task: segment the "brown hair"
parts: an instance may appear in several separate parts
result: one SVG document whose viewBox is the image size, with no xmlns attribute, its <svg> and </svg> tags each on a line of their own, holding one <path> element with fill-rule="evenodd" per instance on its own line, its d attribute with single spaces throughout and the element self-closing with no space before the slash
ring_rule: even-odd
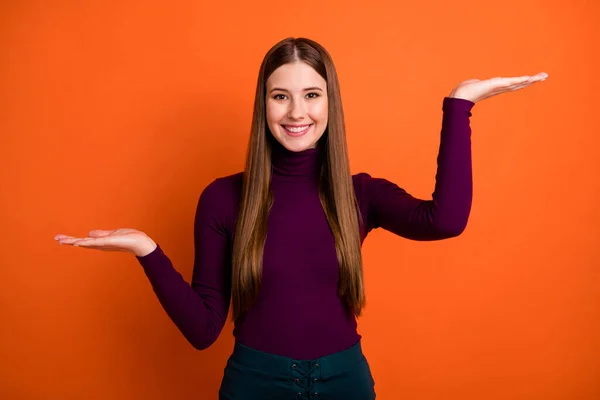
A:
<svg viewBox="0 0 600 400">
<path fill-rule="evenodd" d="M 324 147 L 319 182 L 319 198 L 334 236 L 340 276 L 338 291 L 354 315 L 359 316 L 365 303 L 359 223 L 363 224 L 354 190 L 349 164 L 344 117 L 337 74 L 331 56 L 320 44 L 305 38 L 287 38 L 274 45 L 266 54 L 260 68 L 256 90 L 252 123 L 243 178 L 243 185 L 232 253 L 232 320 L 236 320 L 249 309 L 257 297 L 261 282 L 263 253 L 266 239 L 268 215 L 273 202 L 273 195 L 270 189 L 271 168 L 271 142 L 267 135 L 271 134 L 266 123 L 266 82 L 270 75 L 280 66 L 288 63 L 300 61 L 309 65 L 327 81 L 328 109 L 328 126 L 317 144 Z"/>
</svg>

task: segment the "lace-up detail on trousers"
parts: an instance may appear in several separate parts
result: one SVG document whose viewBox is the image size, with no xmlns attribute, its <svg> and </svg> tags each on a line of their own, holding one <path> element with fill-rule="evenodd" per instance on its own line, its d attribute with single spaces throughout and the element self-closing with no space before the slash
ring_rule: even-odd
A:
<svg viewBox="0 0 600 400">
<path fill-rule="evenodd" d="M 318 362 L 308 361 L 301 361 L 292 363 L 292 376 L 294 387 L 298 390 L 296 394 L 296 399 L 311 399 L 318 398 L 319 395 L 316 387 L 320 380 L 320 366 Z"/>
<path fill-rule="evenodd" d="M 317 358 L 303 360 L 265 352 L 247 347 L 236 341 L 233 352 L 227 363 L 219 392 L 219 400 L 375 400 L 374 381 L 367 361 L 362 352 L 360 342 L 347 349 Z"/>
</svg>

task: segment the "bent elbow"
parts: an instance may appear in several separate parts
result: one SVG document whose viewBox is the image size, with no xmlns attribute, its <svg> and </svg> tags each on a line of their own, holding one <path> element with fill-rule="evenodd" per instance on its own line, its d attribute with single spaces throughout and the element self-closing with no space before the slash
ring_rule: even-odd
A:
<svg viewBox="0 0 600 400">
<path fill-rule="evenodd" d="M 447 239 L 457 237 L 461 235 L 465 230 L 467 226 L 468 219 L 466 217 L 464 220 L 456 221 L 452 221 L 451 223 L 441 224 L 439 227 L 438 232 L 441 239 Z"/>
<path fill-rule="evenodd" d="M 204 350 L 211 346 L 218 338 L 225 324 L 225 320 L 226 316 L 220 316 L 217 314 L 211 315 L 203 321 L 196 321 L 192 324 L 184 326 L 179 326 L 180 331 L 190 344 L 197 350 Z"/>
<path fill-rule="evenodd" d="M 220 334 L 223 325 L 210 325 L 202 329 L 185 331 L 181 330 L 187 340 L 195 349 L 200 350 L 204 350 L 211 346 L 214 342 L 215 343 Z"/>
<path fill-rule="evenodd" d="M 466 224 L 465 226 L 459 227 L 452 230 L 448 230 L 446 233 L 446 238 L 454 238 L 459 236 L 463 233 L 466 228 Z"/>
<path fill-rule="evenodd" d="M 211 336 L 209 337 L 188 337 L 187 339 L 190 344 L 197 350 L 205 350 L 211 346 L 212 344 L 216 342 L 217 337 L 215 336 Z"/>
</svg>

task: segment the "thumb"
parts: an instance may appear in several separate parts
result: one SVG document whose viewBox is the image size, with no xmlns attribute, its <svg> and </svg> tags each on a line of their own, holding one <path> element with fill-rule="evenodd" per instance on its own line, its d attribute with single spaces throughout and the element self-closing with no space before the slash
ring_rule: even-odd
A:
<svg viewBox="0 0 600 400">
<path fill-rule="evenodd" d="M 96 229 L 98 230 L 93 230 L 88 233 L 88 236 L 91 237 L 97 238 L 107 236 L 113 233 L 116 230 L 102 230 Z"/>
</svg>

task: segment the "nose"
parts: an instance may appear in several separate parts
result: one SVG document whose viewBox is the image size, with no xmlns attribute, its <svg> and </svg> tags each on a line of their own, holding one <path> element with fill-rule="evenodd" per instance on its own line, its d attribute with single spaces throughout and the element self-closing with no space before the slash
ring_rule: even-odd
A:
<svg viewBox="0 0 600 400">
<path fill-rule="evenodd" d="M 288 117 L 295 120 L 303 118 L 305 114 L 305 110 L 304 103 L 300 100 L 293 100 L 290 104 L 289 112 L 288 113 Z"/>
</svg>

